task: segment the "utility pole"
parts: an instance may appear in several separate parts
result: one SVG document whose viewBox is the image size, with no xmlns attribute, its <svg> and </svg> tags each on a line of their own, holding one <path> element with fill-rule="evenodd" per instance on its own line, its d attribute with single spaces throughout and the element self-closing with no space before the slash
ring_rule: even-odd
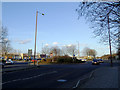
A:
<svg viewBox="0 0 120 90">
<path fill-rule="evenodd" d="M 109 14 L 107 14 L 108 26 L 108 30 L 109 38 L 109 42 L 110 54 L 111 66 L 112 68 L 113 64 L 112 61 L 112 57 L 111 44 L 111 40 L 110 35 L 110 31 L 109 18 Z"/>
<path fill-rule="evenodd" d="M 112 10 L 114 7 L 107 13 L 107 17 L 106 16 L 103 20 L 106 18 L 107 18 L 108 27 L 108 32 L 109 42 L 110 54 L 111 66 L 112 68 L 113 64 L 112 61 L 112 57 L 111 44 L 111 40 L 110 36 L 111 38 L 110 33 L 110 26 L 109 22 L 110 24 L 109 19 L 109 15 Z M 102 18 L 104 16 L 99 16 Z"/>
</svg>

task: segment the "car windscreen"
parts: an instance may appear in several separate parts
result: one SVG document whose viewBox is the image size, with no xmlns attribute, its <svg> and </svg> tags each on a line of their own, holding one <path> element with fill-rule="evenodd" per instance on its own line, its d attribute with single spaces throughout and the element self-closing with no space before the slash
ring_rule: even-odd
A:
<svg viewBox="0 0 120 90">
<path fill-rule="evenodd" d="M 97 62 L 97 60 L 92 60 L 95 62 Z"/>
</svg>

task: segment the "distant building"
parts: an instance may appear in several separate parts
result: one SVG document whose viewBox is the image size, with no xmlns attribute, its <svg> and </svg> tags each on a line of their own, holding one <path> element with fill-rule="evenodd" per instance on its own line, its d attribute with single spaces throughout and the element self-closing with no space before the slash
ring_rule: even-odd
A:
<svg viewBox="0 0 120 90">
<path fill-rule="evenodd" d="M 31 57 L 32 55 L 32 49 L 28 49 L 28 57 Z"/>
<path fill-rule="evenodd" d="M 107 59 L 111 56 L 109 55 L 104 55 L 100 57 L 104 60 L 109 60 Z"/>
<path fill-rule="evenodd" d="M 27 59 L 28 58 L 28 54 L 26 53 L 21 53 L 22 60 L 23 59 Z"/>
<path fill-rule="evenodd" d="M 13 53 L 8 53 L 6 57 L 5 55 L 5 59 L 20 59 L 21 58 L 21 54 Z"/>
<path fill-rule="evenodd" d="M 110 55 L 109 54 L 101 56 L 102 59 L 106 60 L 110 59 Z M 118 55 L 116 54 L 112 54 L 112 59 L 118 59 Z"/>
</svg>

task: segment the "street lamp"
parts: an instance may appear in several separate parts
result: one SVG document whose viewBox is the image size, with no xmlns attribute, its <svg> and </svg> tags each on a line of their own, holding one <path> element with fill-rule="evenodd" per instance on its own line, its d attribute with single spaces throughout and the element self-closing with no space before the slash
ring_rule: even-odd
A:
<svg viewBox="0 0 120 90">
<path fill-rule="evenodd" d="M 44 14 L 37 11 L 36 12 L 36 24 L 35 37 L 35 42 L 34 55 L 34 66 L 35 64 L 35 60 L 36 56 L 35 58 L 36 54 L 36 43 L 37 31 L 37 21 L 38 13 L 42 14 L 40 15 L 44 15 Z"/>
</svg>

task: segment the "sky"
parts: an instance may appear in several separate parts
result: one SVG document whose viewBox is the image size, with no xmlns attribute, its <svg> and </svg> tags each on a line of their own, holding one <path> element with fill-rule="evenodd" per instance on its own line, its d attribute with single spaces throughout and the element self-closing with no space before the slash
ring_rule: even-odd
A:
<svg viewBox="0 0 120 90">
<path fill-rule="evenodd" d="M 36 17 L 36 13 L 37 9 L 40 13 L 38 13 L 37 30 L 37 49 L 36 47 L 38 54 L 41 50 L 43 44 L 43 46 L 47 44 L 47 45 L 52 46 L 56 45 L 60 47 L 64 46 L 65 45 L 76 44 L 77 46 L 79 41 L 79 44 L 80 56 L 82 56 L 82 50 L 86 47 L 88 47 L 97 51 L 97 56 L 101 56 L 109 53 L 109 49 L 108 45 L 104 45 L 103 43 L 99 43 L 99 39 L 98 38 L 94 38 L 93 30 L 91 29 L 90 28 L 90 23 L 86 21 L 84 17 L 80 17 L 78 21 L 78 14 L 75 10 L 78 8 L 79 2 L 2 2 L 2 25 L 8 29 L 8 37 L 11 42 L 11 45 L 14 49 L 19 50 L 23 53 L 27 53 L 28 51 L 28 49 L 32 49 L 34 52 L 35 34 Z M 41 13 L 45 13 L 43 17 Z"/>
</svg>

